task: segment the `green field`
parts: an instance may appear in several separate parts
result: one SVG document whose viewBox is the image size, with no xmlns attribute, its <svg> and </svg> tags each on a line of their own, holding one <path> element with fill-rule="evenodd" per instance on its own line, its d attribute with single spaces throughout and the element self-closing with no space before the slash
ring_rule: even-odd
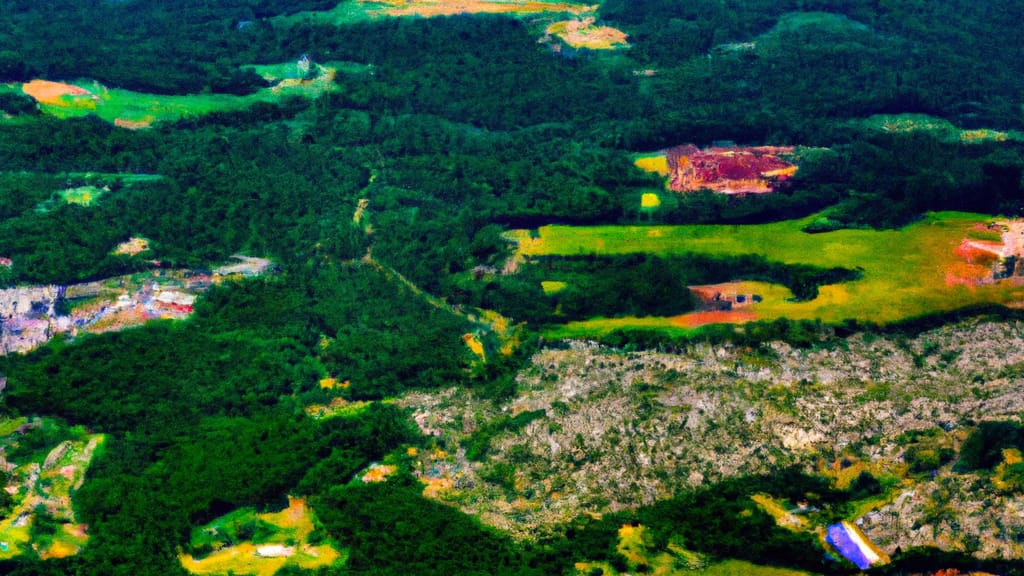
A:
<svg viewBox="0 0 1024 576">
<path fill-rule="evenodd" d="M 533 233 L 523 229 L 511 232 L 520 256 L 649 253 L 659 255 L 698 253 L 721 257 L 755 253 L 773 261 L 826 267 L 842 267 L 862 271 L 862 279 L 848 283 L 822 286 L 818 297 L 810 301 L 796 302 L 770 294 L 752 309 L 759 319 L 818 319 L 833 323 L 851 319 L 885 324 L 934 312 L 950 311 L 967 306 L 992 303 L 1014 305 L 1024 301 L 1024 289 L 1007 282 L 975 286 L 956 281 L 965 264 L 953 252 L 975 224 L 993 220 L 989 216 L 960 213 L 935 213 L 901 230 L 843 230 L 813 235 L 800 231 L 815 217 L 761 225 L 609 226 L 580 227 L 546 226 Z M 551 334 L 565 337 L 603 334 L 622 328 L 685 330 L 684 317 L 596 319 L 568 324 Z M 736 279 L 743 278 L 743 270 L 736 270 Z"/>
<path fill-rule="evenodd" d="M 165 95 L 149 94 L 107 87 L 93 80 L 78 80 L 67 84 L 84 90 L 89 94 L 68 95 L 38 101 L 38 105 L 44 113 L 60 118 L 84 117 L 93 114 L 106 121 L 128 128 L 143 128 L 159 121 L 172 121 L 185 117 L 201 115 L 219 111 L 241 110 L 259 102 L 275 102 L 286 96 L 302 96 L 314 98 L 335 88 L 334 79 L 337 69 L 326 65 L 314 65 L 314 77 L 303 81 L 291 72 L 297 68 L 294 62 L 276 65 L 250 66 L 259 74 L 277 84 L 246 96 L 211 93 L 179 95 Z M 0 85 L 0 91 L 17 92 L 21 90 L 21 85 Z M 342 63 L 341 67 L 347 71 L 358 71 L 355 65 Z"/>
</svg>

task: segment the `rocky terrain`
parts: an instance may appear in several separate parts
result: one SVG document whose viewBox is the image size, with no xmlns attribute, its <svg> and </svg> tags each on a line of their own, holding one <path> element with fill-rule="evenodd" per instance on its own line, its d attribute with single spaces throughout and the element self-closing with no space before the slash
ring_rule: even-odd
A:
<svg viewBox="0 0 1024 576">
<path fill-rule="evenodd" d="M 980 420 L 1019 420 L 1024 411 L 1024 322 L 974 320 L 907 337 L 863 334 L 805 350 L 774 341 L 756 349 L 729 345 L 695 344 L 677 353 L 623 352 L 581 342 L 539 352 L 518 378 L 518 395 L 500 405 L 453 391 L 409 394 L 400 403 L 413 409 L 416 422 L 435 439 L 443 457 L 421 458 L 421 475 L 435 483 L 430 493 L 480 517 L 485 522 L 521 536 L 536 534 L 583 513 L 599 513 L 632 508 L 671 496 L 675 491 L 740 475 L 772 472 L 791 465 L 831 477 L 840 488 L 852 478 L 850 471 L 868 470 L 887 486 L 886 496 L 855 518 L 871 539 L 890 554 L 898 547 L 933 544 L 986 557 L 1024 558 L 1018 536 L 1024 533 L 1024 496 L 998 492 L 984 474 L 954 472 L 949 458 L 929 470 L 909 470 L 906 451 L 914 449 L 914 431 L 955 451 Z M 482 435 L 487 453 L 476 462 L 466 458 L 466 446 L 479 445 Z"/>
</svg>

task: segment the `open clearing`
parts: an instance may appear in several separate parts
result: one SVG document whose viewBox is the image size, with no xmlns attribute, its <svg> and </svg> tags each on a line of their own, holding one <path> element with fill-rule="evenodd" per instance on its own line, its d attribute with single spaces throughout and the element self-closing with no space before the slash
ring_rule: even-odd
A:
<svg viewBox="0 0 1024 576">
<path fill-rule="evenodd" d="M 333 565 L 345 557 L 328 542 L 318 545 L 309 544 L 309 538 L 316 528 L 316 521 L 304 498 L 289 498 L 289 506 L 280 512 L 257 514 L 251 507 L 237 510 L 193 531 L 192 546 L 209 546 L 212 552 L 198 559 L 189 554 L 182 554 L 178 557 L 185 569 L 196 574 L 247 574 L 259 576 L 270 576 L 285 566 L 295 566 L 299 568 L 310 570 Z M 238 536 L 240 528 L 254 526 L 273 531 L 271 535 L 262 535 L 258 542 Z"/>
<path fill-rule="evenodd" d="M 34 98 L 45 113 L 61 118 L 79 117 L 94 114 L 105 120 L 123 128 L 134 129 L 146 128 L 158 121 L 173 121 L 183 117 L 200 115 L 212 112 L 244 109 L 258 102 L 274 102 L 285 96 L 299 95 L 314 98 L 334 88 L 335 67 L 314 64 L 315 72 L 311 78 L 303 79 L 283 74 L 290 64 L 258 67 L 258 73 L 275 78 L 277 84 L 246 96 L 223 94 L 156 95 L 107 87 L 95 81 L 81 80 L 70 83 L 63 83 L 37 79 L 19 86 L 22 92 Z M 8 85 L 8 91 L 18 85 Z"/>
<path fill-rule="evenodd" d="M 553 50 L 559 51 L 563 44 L 575 49 L 610 50 L 628 47 L 627 34 L 617 29 L 597 24 L 595 15 L 599 4 L 588 5 L 580 3 L 537 0 L 380 0 L 372 1 L 358 0 L 353 2 L 339 2 L 332 10 L 303 12 L 272 18 L 274 22 L 285 27 L 302 23 L 322 24 L 341 26 L 372 20 L 395 17 L 432 17 L 474 14 L 499 14 L 540 18 L 531 22 L 532 26 L 540 25 L 538 31 L 542 36 L 541 41 L 550 44 Z M 573 18 L 565 19 L 566 14 Z"/>
<path fill-rule="evenodd" d="M 948 311 L 979 304 L 1024 305 L 1024 288 L 1019 276 L 993 282 L 990 268 L 972 269 L 975 276 L 963 277 L 957 271 L 979 266 L 957 254 L 957 249 L 979 224 L 993 221 L 985 215 L 946 212 L 931 214 L 919 222 L 900 230 L 844 230 L 810 235 L 800 230 L 815 218 L 758 225 L 627 226 L 596 226 L 590 227 L 546 226 L 533 233 L 520 229 L 509 234 L 518 244 L 518 257 L 553 255 L 610 255 L 636 253 L 671 255 L 695 253 L 719 256 L 758 254 L 776 262 L 862 270 L 862 279 L 848 283 L 822 286 L 816 299 L 798 303 L 769 294 L 741 318 L 715 317 L 694 319 L 691 314 L 672 318 L 629 318 L 599 319 L 570 323 L 556 330 L 555 336 L 580 336 L 600 334 L 627 327 L 685 330 L 701 323 L 786 318 L 839 322 L 846 319 L 886 323 L 930 313 Z M 1021 234 L 1014 223 L 1003 235 L 1010 241 Z M 737 270 L 736 278 L 742 278 L 743 270 Z"/>
<path fill-rule="evenodd" d="M 724 194 L 752 194 L 775 192 L 779 184 L 786 181 L 796 173 L 798 166 L 786 159 L 795 156 L 797 149 L 793 147 L 765 146 L 752 147 L 731 146 L 717 146 L 701 149 L 691 144 L 671 148 L 663 152 L 637 156 L 633 163 L 640 169 L 658 174 L 667 178 L 666 188 L 678 192 L 691 192 L 705 189 Z"/>
<path fill-rule="evenodd" d="M 374 19 L 388 17 L 417 16 L 422 17 L 447 16 L 462 14 L 498 14 L 519 15 L 564 14 L 582 15 L 596 10 L 596 6 L 570 2 L 552 2 L 533 0 L 391 0 L 369 1 L 359 0 L 354 2 L 339 2 L 332 10 L 318 11 L 306 11 L 287 16 L 274 17 L 273 22 L 287 26 L 303 22 L 328 24 L 339 26 Z"/>
<path fill-rule="evenodd" d="M 556 37 L 572 48 L 584 48 L 592 50 L 607 50 L 628 47 L 627 34 L 615 28 L 595 25 L 595 17 L 589 16 L 585 18 L 555 22 L 549 25 L 545 30 L 546 34 Z"/>
</svg>

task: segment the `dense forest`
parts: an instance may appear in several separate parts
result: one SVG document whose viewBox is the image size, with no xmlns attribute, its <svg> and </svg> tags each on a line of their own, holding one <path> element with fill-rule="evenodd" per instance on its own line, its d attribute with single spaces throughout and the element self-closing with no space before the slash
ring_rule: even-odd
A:
<svg viewBox="0 0 1024 576">
<path fill-rule="evenodd" d="M 681 491 L 672 499 L 598 520 L 583 516 L 542 541 L 520 542 L 449 506 L 427 499 L 402 456 L 406 447 L 431 447 L 403 408 L 387 401 L 407 391 L 456 387 L 487 400 L 509 396 L 543 326 L 599 316 L 682 314 L 696 306 L 685 287 L 743 278 L 781 283 L 799 300 L 813 299 L 821 286 L 856 280 L 858 270 L 790 265 L 755 256 L 581 256 L 537 258 L 523 263 L 517 276 L 495 273 L 512 249 L 503 232 L 552 224 L 756 224 L 819 214 L 807 233 L 849 228 L 898 228 L 940 209 L 1024 216 L 1024 144 L 1018 141 L 953 142 L 928 131 L 882 133 L 858 122 L 874 114 L 925 113 L 965 129 L 1024 130 L 1024 43 L 1018 42 L 1021 6 L 1017 1 L 606 0 L 596 16 L 628 33 L 632 48 L 608 55 L 584 49 L 555 52 L 540 43 L 531 19 L 494 15 L 356 20 L 348 24 L 279 20 L 274 17 L 335 7 L 331 0 L 7 1 L 0 4 L 0 82 L 93 79 L 112 87 L 156 94 L 253 94 L 269 83 L 244 65 L 289 62 L 306 53 L 316 61 L 359 63 L 363 72 L 338 72 L 333 91 L 314 99 L 294 97 L 127 130 L 92 116 L 64 120 L 42 113 L 33 100 L 15 91 L 0 91 L 0 258 L 0 284 L 67 284 L 164 267 L 208 268 L 238 252 L 272 258 L 281 269 L 268 277 L 222 284 L 203 295 L 186 322 L 156 321 L 124 332 L 56 340 L 34 352 L 0 357 L 0 415 L 47 416 L 57 424 L 23 440 L 24 447 L 54 445 L 80 426 L 109 437 L 73 502 L 91 537 L 81 555 L 45 561 L 31 555 L 0 562 L 6 574 L 186 575 L 177 558 L 193 528 L 243 505 L 276 510 L 287 495 L 308 496 L 327 534 L 347 547 L 347 563 L 318 574 L 572 574 L 575 561 L 599 560 L 627 569 L 615 551 L 617 528 L 632 523 L 648 526 L 658 547 L 680 538 L 701 554 L 829 573 L 848 573 L 849 566 L 824 561 L 816 541 L 779 528 L 766 513 L 742 503 L 758 492 L 808 500 L 834 516 L 875 488 L 870 479 L 842 492 L 792 470 Z M 795 177 L 775 195 L 725 196 L 706 191 L 669 197 L 655 213 L 641 211 L 640 195 L 665 183 L 632 164 L 636 152 L 723 141 L 810 146 Z M 965 442 L 958 467 L 994 471 L 1003 449 L 1022 447 L 1021 429 L 1011 422 L 983 426 Z M 826 332 L 818 321 L 752 324 L 743 334 L 715 326 L 697 336 L 753 346 L 770 338 L 811 346 Z M 461 337 L 490 329 L 477 309 L 495 311 L 523 330 L 516 352 L 480 365 Z M 354 483 L 357 472 L 387 457 L 399 462 L 397 475 L 382 485 Z M 310 419 L 303 408 L 338 398 L 367 408 L 338 418 Z M 89 206 L 60 202 L 58 191 L 88 184 L 104 188 L 104 194 Z M 657 333 L 615 333 L 605 342 L 632 347 L 672 346 Z M 930 568 L 933 551 L 911 550 L 887 569 L 894 574 Z M 528 412 L 480 429 L 471 456 L 482 458 L 496 428 L 526 425 Z M 151 242 L 146 259 L 111 253 L 116 244 L 139 234 Z M 347 383 L 344 392 L 327 392 L 317 384 L 328 377 Z M 953 555 L 942 566 L 985 567 Z M 542 281 L 566 283 L 566 291 L 544 293 Z M 864 328 L 849 324 L 828 329 L 830 335 Z M 1000 573 L 1022 573 L 1019 565 L 997 564 Z M 315 573 L 287 567 L 278 574 Z"/>
</svg>

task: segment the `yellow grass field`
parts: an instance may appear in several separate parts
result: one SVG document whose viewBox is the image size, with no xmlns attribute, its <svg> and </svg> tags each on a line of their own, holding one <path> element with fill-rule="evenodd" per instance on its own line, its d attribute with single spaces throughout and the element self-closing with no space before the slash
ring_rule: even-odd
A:
<svg viewBox="0 0 1024 576">
<path fill-rule="evenodd" d="M 567 283 L 563 281 L 542 281 L 541 284 L 542 289 L 545 294 L 550 295 L 556 294 L 564 290 L 568 287 Z"/>
<path fill-rule="evenodd" d="M 657 194 L 653 193 L 643 193 L 641 197 L 641 209 L 652 210 L 658 208 L 661 204 L 661 199 Z"/>
<path fill-rule="evenodd" d="M 655 153 L 637 156 L 633 163 L 640 169 L 645 171 L 655 173 L 664 177 L 669 176 L 670 172 L 667 158 L 664 153 Z"/>
</svg>

